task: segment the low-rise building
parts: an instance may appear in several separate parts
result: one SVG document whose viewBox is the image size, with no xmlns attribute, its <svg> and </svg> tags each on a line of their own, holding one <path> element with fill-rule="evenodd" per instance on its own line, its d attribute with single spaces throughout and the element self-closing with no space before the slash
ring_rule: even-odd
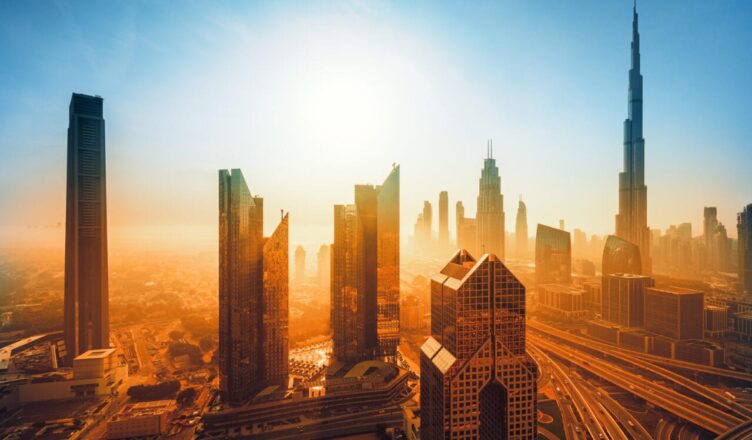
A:
<svg viewBox="0 0 752 440">
<path fill-rule="evenodd" d="M 559 320 L 564 320 L 568 321 L 585 319 L 587 313 L 583 305 L 584 290 L 569 284 L 542 284 L 537 286 L 538 311 Z"/>
<path fill-rule="evenodd" d="M 704 307 L 704 336 L 710 338 L 722 337 L 730 331 L 728 308 L 727 306 L 719 306 L 709 305 Z"/>
<path fill-rule="evenodd" d="M 169 429 L 169 420 L 176 407 L 174 400 L 162 400 L 160 401 L 153 401 L 134 403 L 127 405 L 107 423 L 107 439 L 115 439 L 159 435 L 167 433 Z"/>
<path fill-rule="evenodd" d="M 20 384 L 18 392 L 20 403 L 77 398 L 99 395 L 108 395 L 113 393 L 128 375 L 127 365 L 119 360 L 114 348 L 86 351 L 74 359 L 72 373 L 69 371 L 41 376 L 31 379 L 28 383 Z"/>
</svg>

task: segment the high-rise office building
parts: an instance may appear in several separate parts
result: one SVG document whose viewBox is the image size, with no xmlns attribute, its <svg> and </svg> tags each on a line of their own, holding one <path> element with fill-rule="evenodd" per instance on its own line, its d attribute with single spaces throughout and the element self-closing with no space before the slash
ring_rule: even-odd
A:
<svg viewBox="0 0 752 440">
<path fill-rule="evenodd" d="M 109 348 L 108 246 L 107 229 L 105 138 L 105 125 L 103 117 L 103 98 L 74 93 L 70 101 L 67 153 L 65 264 L 64 301 L 64 331 L 66 350 L 65 363 L 70 366 L 76 356 L 90 349 Z"/>
<path fill-rule="evenodd" d="M 633 19 L 631 53 L 631 67 L 629 71 L 628 117 L 624 122 L 624 171 L 619 174 L 619 210 L 615 220 L 615 235 L 620 237 L 638 246 L 640 250 L 642 269 L 642 273 L 650 275 L 652 268 L 650 253 L 650 232 L 647 222 L 647 187 L 645 183 L 645 141 L 643 137 L 643 78 L 640 71 L 640 41 L 638 29 L 638 16 L 635 8 L 633 12 Z"/>
<path fill-rule="evenodd" d="M 354 205 L 334 205 L 334 240 L 331 246 L 330 323 L 333 336 L 333 353 L 335 358 L 344 361 L 355 361 L 360 359 L 359 347 L 356 337 L 357 289 L 356 284 L 357 270 L 356 209 Z"/>
<path fill-rule="evenodd" d="M 528 235 L 527 212 L 525 203 L 520 198 L 519 202 L 516 220 L 515 236 L 516 240 L 516 256 L 521 259 L 527 257 L 528 251 Z"/>
<path fill-rule="evenodd" d="M 305 283 L 306 277 L 306 252 L 304 248 L 300 245 L 296 247 L 295 254 L 295 280 L 297 285 L 299 286 Z"/>
<path fill-rule="evenodd" d="M 449 249 L 449 231 L 448 224 L 449 220 L 448 213 L 448 191 L 441 191 L 439 194 L 439 203 L 438 207 L 439 213 L 439 228 L 438 232 L 439 246 L 442 251 Z"/>
<path fill-rule="evenodd" d="M 399 166 L 394 166 L 392 170 L 381 186 L 377 188 L 377 331 L 379 354 L 383 356 L 395 356 L 400 337 L 400 311 L 399 307 L 400 301 L 400 171 Z"/>
<path fill-rule="evenodd" d="M 740 293 L 752 294 L 752 204 L 748 204 L 737 216 L 738 246 L 738 265 Z"/>
<path fill-rule="evenodd" d="M 320 246 L 317 255 L 317 264 L 318 280 L 320 287 L 325 288 L 329 288 L 330 276 L 330 246 L 325 244 Z"/>
<path fill-rule="evenodd" d="M 268 385 L 287 383 L 288 307 L 289 272 L 288 259 L 288 217 L 284 216 L 274 234 L 269 238 L 263 238 L 263 198 L 252 196 L 242 173 L 239 169 L 219 170 L 219 368 L 220 390 L 225 400 L 235 404 L 249 400 L 253 393 Z"/>
<path fill-rule="evenodd" d="M 383 356 L 388 357 L 394 356 L 399 342 L 399 166 L 395 167 L 381 186 L 355 185 L 355 205 L 335 205 L 334 241 L 332 245 L 331 322 L 334 339 L 334 355 L 340 361 L 351 362 Z"/>
<path fill-rule="evenodd" d="M 455 221 L 456 231 L 455 229 L 456 237 L 456 247 L 461 248 L 460 244 L 460 231 L 462 223 L 465 217 L 465 213 L 464 206 L 462 202 L 457 200 L 455 210 Z"/>
<path fill-rule="evenodd" d="M 432 204 L 428 201 L 424 201 L 423 212 L 422 211 L 423 226 L 422 233 L 424 246 L 423 250 L 428 250 L 432 247 L 431 245 L 433 237 L 432 228 L 433 227 L 432 220 Z"/>
<path fill-rule="evenodd" d="M 263 270 L 263 283 L 261 340 L 263 345 L 261 351 L 262 361 L 263 385 L 279 385 L 283 387 L 287 386 L 289 367 L 289 247 L 288 235 L 289 229 L 288 215 L 285 214 L 273 234 L 269 237 L 264 239 L 262 264 Z"/>
<path fill-rule="evenodd" d="M 477 199 L 476 224 L 477 230 L 477 238 L 476 251 L 482 253 L 496 254 L 501 260 L 505 260 L 505 218 L 503 204 L 503 196 L 501 192 L 501 184 L 499 170 L 493 157 L 492 144 L 489 140 L 487 157 L 484 161 L 484 166 L 479 183 L 479 193 Z"/>
<path fill-rule="evenodd" d="M 536 284 L 544 284 L 557 283 L 566 284 L 571 283 L 571 244 L 569 232 L 554 228 L 544 225 L 538 224 L 536 233 L 535 256 L 535 274 Z"/>
<path fill-rule="evenodd" d="M 703 218 L 703 230 L 704 252 L 704 268 L 712 270 L 718 269 L 718 261 L 717 238 L 718 227 L 719 223 L 717 217 L 717 207 L 704 207 Z"/>
<path fill-rule="evenodd" d="M 615 273 L 603 276 L 602 299 L 602 319 L 624 327 L 640 327 L 644 325 L 645 304 L 644 306 L 645 289 L 654 286 L 654 280 L 647 276 L 632 274 Z"/>
<path fill-rule="evenodd" d="M 431 280 L 431 335 L 422 346 L 420 357 L 421 438 L 428 440 L 449 439 L 534 439 L 537 434 L 537 366 L 525 350 L 525 287 L 494 254 L 486 254 L 476 261 L 465 250 L 459 250 L 442 270 Z"/>
<path fill-rule="evenodd" d="M 466 250 L 473 255 L 477 252 L 476 248 L 477 240 L 477 232 L 476 219 L 465 217 L 464 212 L 464 207 L 461 201 L 458 201 L 456 205 L 456 211 L 457 243 L 455 247 Z"/>
<path fill-rule="evenodd" d="M 647 287 L 644 296 L 645 329 L 663 336 L 676 340 L 695 339 L 703 339 L 703 317 L 704 295 L 702 291 L 687 289 L 679 287 Z"/>
</svg>

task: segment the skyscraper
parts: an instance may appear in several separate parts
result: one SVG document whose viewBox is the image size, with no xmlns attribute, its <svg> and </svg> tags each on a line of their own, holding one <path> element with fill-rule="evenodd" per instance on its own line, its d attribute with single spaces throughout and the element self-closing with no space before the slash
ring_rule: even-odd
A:
<svg viewBox="0 0 752 440">
<path fill-rule="evenodd" d="M 322 244 L 319 249 L 317 256 L 317 265 L 318 279 L 320 287 L 325 288 L 329 288 L 330 276 L 330 245 Z"/>
<path fill-rule="evenodd" d="M 639 247 L 632 243 L 613 235 L 609 235 L 603 248 L 602 265 L 602 270 L 603 276 L 619 273 L 637 274 L 641 273 L 642 267 Z"/>
<path fill-rule="evenodd" d="M 305 283 L 306 273 L 306 253 L 304 248 L 300 245 L 296 247 L 295 254 L 295 276 L 296 284 L 299 286 Z"/>
<path fill-rule="evenodd" d="M 495 255 L 486 254 L 477 261 L 464 250 L 458 250 L 448 264 L 431 280 L 431 335 L 422 346 L 420 358 L 421 438 L 428 440 L 447 439 L 535 439 L 537 432 L 537 366 L 525 350 L 525 288 Z"/>
<path fill-rule="evenodd" d="M 334 243 L 332 244 L 331 319 L 335 357 L 340 361 L 351 362 L 382 356 L 394 356 L 399 342 L 399 167 L 395 166 L 390 174 L 381 186 L 355 185 L 355 205 L 334 205 Z"/>
<path fill-rule="evenodd" d="M 526 206 L 520 197 L 516 219 L 515 237 L 516 239 L 516 253 L 517 258 L 526 258 L 528 250 L 528 234 L 527 215 Z"/>
<path fill-rule="evenodd" d="M 287 386 L 289 366 L 289 250 L 288 232 L 289 228 L 288 215 L 284 214 L 274 233 L 269 237 L 264 239 L 263 250 L 263 289 L 261 339 L 263 346 L 261 351 L 262 361 L 263 385 L 279 385 L 283 387 Z"/>
<path fill-rule="evenodd" d="M 739 284 L 741 293 L 752 294 L 752 204 L 748 204 L 737 216 L 738 246 L 738 258 Z"/>
<path fill-rule="evenodd" d="M 444 251 L 449 248 L 449 240 L 448 217 L 448 191 L 441 191 L 439 194 L 439 227 L 438 234 L 440 250 Z"/>
<path fill-rule="evenodd" d="M 423 227 L 422 231 L 423 241 L 423 249 L 424 251 L 432 249 L 432 241 L 433 237 L 432 232 L 432 204 L 428 201 L 424 201 L 423 212 L 422 211 Z"/>
<path fill-rule="evenodd" d="M 640 70 L 640 60 L 638 22 L 636 7 L 633 11 L 633 38 L 631 46 L 631 68 L 629 72 L 628 117 L 624 122 L 624 171 L 619 174 L 619 211 L 615 219 L 615 234 L 620 237 L 638 246 L 640 250 L 643 273 L 650 274 L 652 267 L 650 255 L 650 232 L 647 223 L 647 187 L 645 183 L 645 142 L 643 136 L 643 80 Z"/>
<path fill-rule="evenodd" d="M 461 226 L 465 216 L 465 212 L 464 207 L 462 201 L 457 201 L 455 209 L 456 237 L 456 247 L 461 248 L 460 243 L 460 236 Z"/>
<path fill-rule="evenodd" d="M 103 115 L 103 98 L 74 93 L 70 103 L 67 154 L 66 217 L 64 306 L 64 329 L 66 350 L 65 363 L 70 366 L 76 356 L 90 349 L 109 348 L 108 244 L 107 237 L 105 130 Z"/>
<path fill-rule="evenodd" d="M 536 233 L 535 256 L 535 274 L 536 284 L 541 284 L 558 283 L 567 284 L 571 282 L 571 242 L 569 232 L 543 225 L 538 224 Z"/>
<path fill-rule="evenodd" d="M 288 307 L 288 219 L 285 215 L 271 238 L 263 238 L 263 198 L 252 197 L 243 175 L 239 169 L 219 170 L 219 366 L 220 390 L 225 400 L 234 403 L 242 403 L 263 387 L 272 384 L 287 384 Z"/>
<path fill-rule="evenodd" d="M 719 223 L 717 217 L 717 207 L 704 207 L 703 224 L 704 258 L 704 268 L 713 270 L 718 268 L 718 260 L 717 237 L 718 227 Z"/>
<path fill-rule="evenodd" d="M 503 196 L 501 192 L 501 184 L 498 167 L 493 156 L 491 140 L 489 141 L 487 157 L 484 161 L 484 166 L 479 183 L 479 194 L 477 198 L 477 210 L 476 214 L 477 236 L 476 251 L 483 253 L 489 253 L 497 255 L 500 259 L 505 260 L 505 222 L 503 206 Z"/>
<path fill-rule="evenodd" d="M 400 167 L 395 165 L 389 175 L 377 190 L 377 329 L 379 354 L 385 356 L 395 356 L 400 337 L 400 205 Z"/>
</svg>

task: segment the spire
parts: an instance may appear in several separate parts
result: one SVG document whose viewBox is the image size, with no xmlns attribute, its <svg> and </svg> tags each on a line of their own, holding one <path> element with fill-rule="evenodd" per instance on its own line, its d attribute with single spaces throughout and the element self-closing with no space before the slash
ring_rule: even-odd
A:
<svg viewBox="0 0 752 440">
<path fill-rule="evenodd" d="M 638 23 L 638 15 L 636 9 L 636 0 L 635 0 L 633 7 L 633 24 L 632 29 L 633 33 L 632 38 L 632 54 L 632 63 L 631 68 L 639 72 L 640 68 L 640 53 Z"/>
</svg>

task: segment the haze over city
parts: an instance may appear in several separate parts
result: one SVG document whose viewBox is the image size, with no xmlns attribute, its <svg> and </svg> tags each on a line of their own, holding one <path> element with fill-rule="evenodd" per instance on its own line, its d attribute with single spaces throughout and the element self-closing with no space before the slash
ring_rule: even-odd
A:
<svg viewBox="0 0 752 440">
<path fill-rule="evenodd" d="M 152 248 L 183 243 L 213 248 L 216 220 L 215 169 L 232 166 L 244 169 L 252 191 L 268 197 L 267 219 L 276 218 L 280 208 L 291 212 L 291 241 L 310 248 L 331 240 L 331 205 L 352 197 L 351 181 L 378 182 L 387 166 L 396 161 L 403 169 L 402 234 L 405 238 L 424 199 L 433 201 L 440 190 L 448 190 L 451 204 L 463 199 L 471 215 L 486 139 L 493 138 L 507 212 L 513 212 L 520 194 L 528 206 L 530 222 L 553 224 L 563 217 L 567 225 L 603 236 L 612 229 L 621 154 L 620 122 L 623 117 L 629 22 L 622 19 L 625 4 L 593 1 L 577 5 L 536 3 L 482 3 L 474 5 L 372 2 L 192 4 L 181 7 L 139 2 L 112 4 L 61 2 L 45 8 L 38 3 L 0 5 L 3 62 L 0 119 L 0 225 L 4 244 L 62 246 L 62 234 L 44 235 L 25 227 L 64 224 L 64 159 L 65 105 L 70 89 L 104 96 L 107 104 L 109 217 L 113 246 Z M 733 225 L 736 209 L 745 203 L 752 180 L 746 166 L 752 159 L 745 128 L 752 118 L 749 106 L 752 90 L 744 84 L 752 72 L 748 3 L 644 3 L 643 34 L 651 43 L 643 52 L 643 71 L 648 74 L 645 131 L 652 147 L 646 157 L 651 227 L 663 229 L 685 220 L 700 226 L 702 205 L 715 204 L 722 222 Z M 198 232 L 171 238 L 171 225 L 198 226 Z"/>
<path fill-rule="evenodd" d="M 682 2 L 480 3 L 355 1 L 317 2 L 102 2 L 36 1 L 0 4 L 0 81 L 0 355 L 0 438 L 11 440 L 319 440 L 747 440 L 752 438 L 752 152 L 749 141 L 752 64 L 752 5 L 742 2 Z"/>
</svg>

